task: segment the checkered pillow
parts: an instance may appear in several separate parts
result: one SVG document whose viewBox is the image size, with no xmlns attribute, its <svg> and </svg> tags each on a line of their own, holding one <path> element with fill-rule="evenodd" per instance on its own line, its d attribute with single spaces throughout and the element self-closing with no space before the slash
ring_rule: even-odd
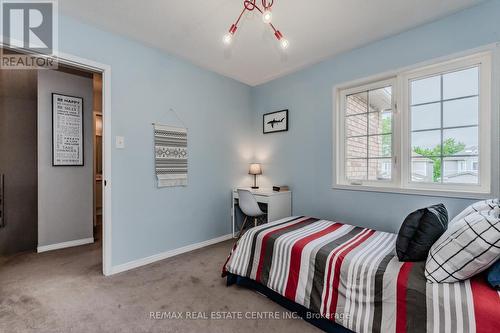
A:
<svg viewBox="0 0 500 333">
<path fill-rule="evenodd" d="M 491 210 L 475 212 L 464 217 L 454 223 L 435 243 L 431 248 L 426 262 L 425 271 L 425 275 L 428 281 L 442 283 L 440 282 L 451 283 L 467 279 L 486 269 L 497 261 L 500 257 L 500 222 L 499 213 L 494 209 Z"/>
<path fill-rule="evenodd" d="M 476 212 L 487 211 L 494 210 L 496 214 L 500 214 L 500 202 L 498 198 L 494 199 L 489 199 L 482 201 L 476 202 L 470 205 L 461 212 L 450 221 L 450 225 L 451 225 L 469 215 Z"/>
</svg>

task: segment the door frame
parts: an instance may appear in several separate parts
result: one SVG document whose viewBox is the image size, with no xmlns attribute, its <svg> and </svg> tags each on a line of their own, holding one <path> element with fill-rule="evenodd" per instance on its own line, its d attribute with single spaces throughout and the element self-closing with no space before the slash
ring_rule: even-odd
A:
<svg viewBox="0 0 500 333">
<path fill-rule="evenodd" d="M 103 63 L 66 53 L 58 52 L 57 56 L 54 56 L 58 63 L 77 68 L 83 70 L 100 73 L 102 76 L 102 106 L 103 128 L 103 201 L 102 205 L 103 213 L 103 223 L 102 268 L 103 275 L 108 276 L 112 274 L 112 180 L 111 165 L 112 151 L 111 120 L 111 66 Z M 10 47 L 4 43 L 0 42 L 0 47 L 6 49 Z"/>
<path fill-rule="evenodd" d="M 64 53 L 59 52 L 57 59 L 59 63 L 85 70 L 102 73 L 102 101 L 103 133 L 103 180 L 102 184 L 103 188 L 103 201 L 102 205 L 103 213 L 103 223 L 102 268 L 103 275 L 107 276 L 112 274 L 112 218 L 112 214 L 111 206 L 112 202 L 111 189 L 111 161 L 112 153 L 111 118 L 111 66 L 106 64 Z"/>
</svg>

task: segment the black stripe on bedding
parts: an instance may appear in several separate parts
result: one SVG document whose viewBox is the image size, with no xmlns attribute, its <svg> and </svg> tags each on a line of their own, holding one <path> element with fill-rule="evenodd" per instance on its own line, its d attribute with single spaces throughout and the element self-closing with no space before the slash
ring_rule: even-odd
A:
<svg viewBox="0 0 500 333">
<path fill-rule="evenodd" d="M 341 244 L 356 236 L 358 234 L 365 229 L 358 227 L 354 227 L 354 228 L 342 236 L 326 244 L 317 252 L 314 265 L 315 270 L 314 271 L 313 285 L 312 286 L 310 300 L 310 308 L 315 312 L 320 313 L 321 307 L 321 302 L 323 290 L 325 275 L 327 267 L 327 259 L 332 250 L 336 248 Z"/>
<path fill-rule="evenodd" d="M 382 318 L 383 308 L 383 277 L 388 265 L 392 258 L 394 258 L 394 254 L 392 253 L 385 256 L 378 266 L 377 271 L 375 276 L 374 291 L 374 304 L 373 325 L 372 325 L 374 333 L 381 333 Z"/>
<path fill-rule="evenodd" d="M 274 244 L 277 238 L 287 233 L 289 233 L 302 228 L 315 222 L 319 220 L 315 218 L 310 218 L 283 230 L 278 231 L 272 234 L 267 241 L 265 249 L 264 259 L 262 267 L 263 267 L 261 274 L 261 282 L 263 285 L 267 285 L 269 277 L 274 250 Z"/>
<path fill-rule="evenodd" d="M 252 242 L 249 261 L 248 260 L 249 264 L 247 268 L 246 276 L 250 276 L 253 267 L 254 259 L 255 252 L 256 242 L 258 238 L 258 235 L 264 231 L 267 231 L 268 229 L 294 221 L 301 219 L 304 216 L 300 216 L 295 218 L 281 222 L 282 223 L 273 224 L 269 226 L 264 227 L 255 233 L 252 238 Z"/>
<path fill-rule="evenodd" d="M 425 265 L 425 261 L 420 262 L 415 262 L 412 267 L 411 271 L 408 278 L 406 300 L 407 298 L 407 303 L 406 307 L 407 311 L 407 332 L 425 332 L 427 327 L 426 304 L 426 279 L 424 273 Z"/>
</svg>

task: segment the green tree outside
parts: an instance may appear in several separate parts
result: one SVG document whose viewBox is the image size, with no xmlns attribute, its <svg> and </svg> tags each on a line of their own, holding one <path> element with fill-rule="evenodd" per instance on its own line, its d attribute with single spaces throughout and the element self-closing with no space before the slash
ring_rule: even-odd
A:
<svg viewBox="0 0 500 333">
<path fill-rule="evenodd" d="M 391 139 L 392 135 L 383 135 L 382 138 L 382 144 L 383 156 L 392 156 L 392 144 Z M 383 118 L 382 121 L 382 133 L 386 134 L 391 134 L 392 132 L 392 114 L 391 117 Z"/>
<path fill-rule="evenodd" d="M 416 147 L 412 148 L 414 152 L 433 161 L 434 168 L 433 169 L 433 181 L 438 183 L 441 179 L 442 168 L 441 165 L 441 155 L 445 156 L 451 156 L 465 149 L 465 144 L 461 142 L 457 142 L 454 138 L 449 138 L 444 141 L 442 147 L 440 144 L 431 149 L 427 148 Z M 382 135 L 382 150 L 383 156 L 392 156 L 392 148 L 391 135 Z M 392 134 L 392 117 L 382 118 L 381 125 L 381 133 L 386 134 Z M 441 154 L 441 148 L 443 153 Z"/>
<path fill-rule="evenodd" d="M 448 156 L 453 155 L 465 149 L 465 144 L 457 141 L 453 138 L 449 138 L 443 141 L 443 145 L 440 144 L 431 149 L 428 148 L 414 147 L 413 150 L 416 153 L 433 161 L 434 162 L 433 175 L 433 181 L 438 183 L 441 179 L 441 174 L 442 170 L 441 165 L 441 147 L 442 149 L 442 156 Z"/>
</svg>

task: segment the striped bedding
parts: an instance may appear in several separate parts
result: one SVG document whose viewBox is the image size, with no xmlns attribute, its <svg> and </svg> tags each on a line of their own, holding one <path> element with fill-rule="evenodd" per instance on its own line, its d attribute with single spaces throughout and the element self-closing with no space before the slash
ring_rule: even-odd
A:
<svg viewBox="0 0 500 333">
<path fill-rule="evenodd" d="M 254 228 L 246 232 L 233 249 L 223 269 L 223 276 L 229 273 L 249 278 L 273 290 L 283 296 L 355 332 L 500 332 L 500 293 L 490 288 L 481 276 L 466 281 L 449 284 L 427 283 L 424 274 L 424 262 L 399 262 L 394 250 L 397 235 L 309 217 L 291 217 Z"/>
</svg>

